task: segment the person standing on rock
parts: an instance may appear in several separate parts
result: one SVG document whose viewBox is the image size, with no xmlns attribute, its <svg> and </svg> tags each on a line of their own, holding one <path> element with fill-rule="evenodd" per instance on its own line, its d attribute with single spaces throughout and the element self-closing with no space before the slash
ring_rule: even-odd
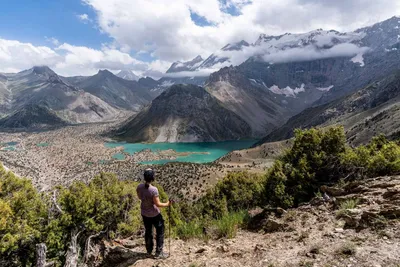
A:
<svg viewBox="0 0 400 267">
<path fill-rule="evenodd" d="M 163 252 L 164 238 L 164 229 L 165 231 L 164 221 L 159 208 L 171 206 L 171 202 L 169 201 L 166 203 L 162 203 L 159 198 L 159 193 L 157 188 L 151 184 L 155 179 L 155 172 L 151 169 L 146 169 L 144 172 L 144 177 L 145 183 L 138 185 L 137 190 L 137 194 L 141 202 L 141 215 L 142 215 L 145 228 L 145 237 L 146 249 L 149 256 L 151 256 L 153 249 L 154 245 L 153 238 L 153 225 L 156 230 L 156 251 L 155 258 L 166 258 L 169 256 Z"/>
</svg>

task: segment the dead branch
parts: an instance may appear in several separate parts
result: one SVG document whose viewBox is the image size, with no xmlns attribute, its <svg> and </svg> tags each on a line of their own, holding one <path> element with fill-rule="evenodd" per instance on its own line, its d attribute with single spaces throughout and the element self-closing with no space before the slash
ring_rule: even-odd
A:
<svg viewBox="0 0 400 267">
<path fill-rule="evenodd" d="M 89 259 L 89 257 L 92 252 L 91 240 L 92 238 L 96 238 L 105 233 L 107 231 L 102 231 L 98 233 L 90 236 L 87 239 L 85 245 L 85 250 L 83 260 L 86 264 Z"/>
<path fill-rule="evenodd" d="M 71 240 L 70 245 L 68 249 L 66 257 L 66 261 L 64 267 L 77 267 L 78 265 L 79 252 L 79 248 L 77 240 L 81 232 L 76 229 L 74 229 L 71 233 Z"/>
<path fill-rule="evenodd" d="M 37 254 L 36 265 L 38 267 L 48 267 L 55 266 L 55 262 L 46 262 L 47 247 L 46 244 L 42 243 L 36 245 L 36 256 Z"/>
<path fill-rule="evenodd" d="M 57 210 L 60 214 L 63 214 L 64 213 L 60 206 L 58 205 L 57 200 L 56 191 L 53 191 L 53 202 Z"/>
</svg>

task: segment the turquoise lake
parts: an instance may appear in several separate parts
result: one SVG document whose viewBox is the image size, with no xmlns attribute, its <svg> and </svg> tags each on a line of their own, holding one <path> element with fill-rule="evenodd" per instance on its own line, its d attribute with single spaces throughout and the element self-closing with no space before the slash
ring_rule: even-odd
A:
<svg viewBox="0 0 400 267">
<path fill-rule="evenodd" d="M 0 147 L 2 146 L 6 146 L 2 148 L 3 150 L 8 151 L 15 151 L 16 149 L 16 147 L 14 146 L 18 145 L 18 142 L 10 142 L 6 143 L 2 143 L 0 146 Z"/>
<path fill-rule="evenodd" d="M 177 152 L 206 153 L 208 154 L 191 154 L 187 156 L 180 156 L 173 160 L 167 160 L 169 159 L 144 162 L 139 162 L 142 164 L 162 164 L 170 162 L 181 162 L 204 163 L 212 162 L 230 152 L 236 150 L 248 148 L 254 144 L 258 140 L 242 140 L 238 141 L 211 142 L 193 143 L 152 143 L 148 144 L 144 143 L 136 143 L 110 142 L 105 144 L 106 147 L 113 148 L 123 146 L 125 153 L 133 154 L 145 149 L 149 149 L 154 152 L 172 149 Z M 118 159 L 123 159 L 122 154 L 118 153 L 112 157 Z"/>
<path fill-rule="evenodd" d="M 36 145 L 36 146 L 41 147 L 46 147 L 50 145 L 49 143 L 39 143 L 37 144 Z"/>
</svg>

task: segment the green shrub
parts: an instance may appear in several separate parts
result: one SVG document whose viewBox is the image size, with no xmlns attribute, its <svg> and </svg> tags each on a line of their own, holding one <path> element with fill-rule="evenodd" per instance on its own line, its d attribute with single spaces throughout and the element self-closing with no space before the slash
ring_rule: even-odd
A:
<svg viewBox="0 0 400 267">
<path fill-rule="evenodd" d="M 58 255 L 60 251 L 66 251 L 70 241 L 71 232 L 75 230 L 80 232 L 78 241 L 83 248 L 87 237 L 91 235 L 103 232 L 105 237 L 121 237 L 129 235 L 138 230 L 141 225 L 141 220 L 139 208 L 139 202 L 136 195 L 136 188 L 139 183 L 120 181 L 114 174 L 101 173 L 92 180 L 88 185 L 79 181 L 72 183 L 68 188 L 60 187 L 59 190 L 58 203 L 62 210 L 62 214 L 56 214 L 48 228 L 48 236 L 46 241 L 50 257 Z"/>
<path fill-rule="evenodd" d="M 389 141 L 382 135 L 373 138 L 369 144 L 365 146 L 361 146 L 355 149 L 346 146 L 344 130 L 343 127 L 333 127 L 326 130 L 319 130 L 315 129 L 303 130 L 296 130 L 294 143 L 292 148 L 285 153 L 280 160 L 277 160 L 267 173 L 265 181 L 265 198 L 269 204 L 275 206 L 290 207 L 311 199 L 316 193 L 321 185 L 326 184 L 333 184 L 339 182 L 341 178 L 351 179 L 355 179 L 367 177 L 374 177 L 382 175 L 391 175 L 400 173 L 400 148 L 399 144 L 393 141 Z"/>
<path fill-rule="evenodd" d="M 240 211 L 236 212 L 233 212 L 213 221 L 212 224 L 215 228 L 215 237 L 218 238 L 226 237 L 227 238 L 234 238 L 236 235 L 238 228 L 245 225 L 248 221 L 248 212 L 246 211 Z"/>
<path fill-rule="evenodd" d="M 263 192 L 263 185 L 264 177 L 246 172 L 241 172 L 237 173 L 229 173 L 223 180 L 219 181 L 213 189 L 208 191 L 206 195 L 199 201 L 200 209 L 202 214 L 215 218 L 223 217 L 230 212 L 245 209 L 256 206 L 262 202 Z"/>
<path fill-rule="evenodd" d="M 41 196 L 33 186 L 30 180 L 17 177 L 11 172 L 7 172 L 0 163 L 0 258 L 8 259 L 10 263 L 9 266 L 25 266 L 33 263 L 35 257 L 34 253 L 36 244 L 42 241 L 48 219 L 47 209 L 45 204 L 42 200 Z"/>
<path fill-rule="evenodd" d="M 86 239 L 90 235 L 102 232 L 106 238 L 118 237 L 130 235 L 141 227 L 141 220 L 139 202 L 136 196 L 136 189 L 137 183 L 120 181 L 112 174 L 101 174 L 97 176 L 88 184 L 81 182 L 75 182 L 68 187 L 59 187 L 56 195 L 57 205 L 53 201 L 53 195 L 40 195 L 32 185 L 30 180 L 17 177 L 10 172 L 6 172 L 0 164 L 0 257 L 8 260 L 8 266 L 29 266 L 33 264 L 35 257 L 35 245 L 42 242 L 46 243 L 48 250 L 48 258 L 60 263 L 64 260 L 64 255 L 69 245 L 71 234 L 74 230 L 80 233 L 78 240 L 80 247 L 84 247 Z"/>
<path fill-rule="evenodd" d="M 203 224 L 200 220 L 193 220 L 195 221 L 188 222 L 184 222 L 176 226 L 176 233 L 178 237 L 184 240 L 186 240 L 194 238 L 198 238 L 200 239 L 204 237 Z"/>
<path fill-rule="evenodd" d="M 368 145 L 364 146 L 360 146 L 355 149 L 347 149 L 346 153 L 344 153 L 341 162 L 346 172 L 350 174 L 353 178 L 372 177 L 396 174 L 400 173 L 400 145 L 393 141 L 389 141 L 382 135 L 374 137 Z"/>
<path fill-rule="evenodd" d="M 310 199 L 318 189 L 321 184 L 339 180 L 338 170 L 338 165 L 342 154 L 346 149 L 345 137 L 343 127 L 332 127 L 325 131 L 315 129 L 303 130 L 295 130 L 295 139 L 292 148 L 288 150 L 280 160 L 276 161 L 274 165 L 267 174 L 265 189 L 265 193 L 269 200 L 268 202 L 273 205 L 278 205 L 284 207 L 290 207 L 299 203 Z"/>
<path fill-rule="evenodd" d="M 341 203 L 340 204 L 340 210 L 343 210 L 352 209 L 356 208 L 359 203 L 359 199 L 350 199 L 346 200 Z"/>
<path fill-rule="evenodd" d="M 356 208 L 359 202 L 359 200 L 357 199 L 349 199 L 340 203 L 339 209 L 336 213 L 336 216 L 339 218 L 348 214 L 348 209 L 352 209 Z"/>
</svg>

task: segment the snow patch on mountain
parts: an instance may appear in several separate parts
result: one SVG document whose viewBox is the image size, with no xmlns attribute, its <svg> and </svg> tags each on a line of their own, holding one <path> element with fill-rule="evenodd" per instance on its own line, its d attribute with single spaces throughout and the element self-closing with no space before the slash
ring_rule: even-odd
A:
<svg viewBox="0 0 400 267">
<path fill-rule="evenodd" d="M 268 89 L 275 94 L 284 95 L 287 97 L 296 97 L 297 94 L 301 92 L 305 92 L 305 84 L 301 84 L 301 86 L 293 89 L 292 88 L 288 86 L 284 88 L 279 88 L 279 86 L 275 85 L 272 86 Z"/>
<path fill-rule="evenodd" d="M 161 83 L 161 87 L 165 87 L 166 88 L 171 86 L 175 84 L 173 81 L 169 80 L 166 80 Z"/>
<path fill-rule="evenodd" d="M 262 86 L 263 87 L 268 88 L 265 83 L 261 80 L 258 80 L 249 78 L 249 81 L 254 84 L 258 86 Z"/>
<path fill-rule="evenodd" d="M 363 53 L 358 53 L 357 55 L 352 58 L 351 57 L 351 61 L 354 63 L 356 63 L 360 64 L 361 67 L 365 66 L 363 57 Z"/>
<path fill-rule="evenodd" d="M 315 89 L 322 91 L 327 92 L 331 90 L 334 86 L 335 85 L 332 85 L 328 87 L 318 87 Z"/>
</svg>

